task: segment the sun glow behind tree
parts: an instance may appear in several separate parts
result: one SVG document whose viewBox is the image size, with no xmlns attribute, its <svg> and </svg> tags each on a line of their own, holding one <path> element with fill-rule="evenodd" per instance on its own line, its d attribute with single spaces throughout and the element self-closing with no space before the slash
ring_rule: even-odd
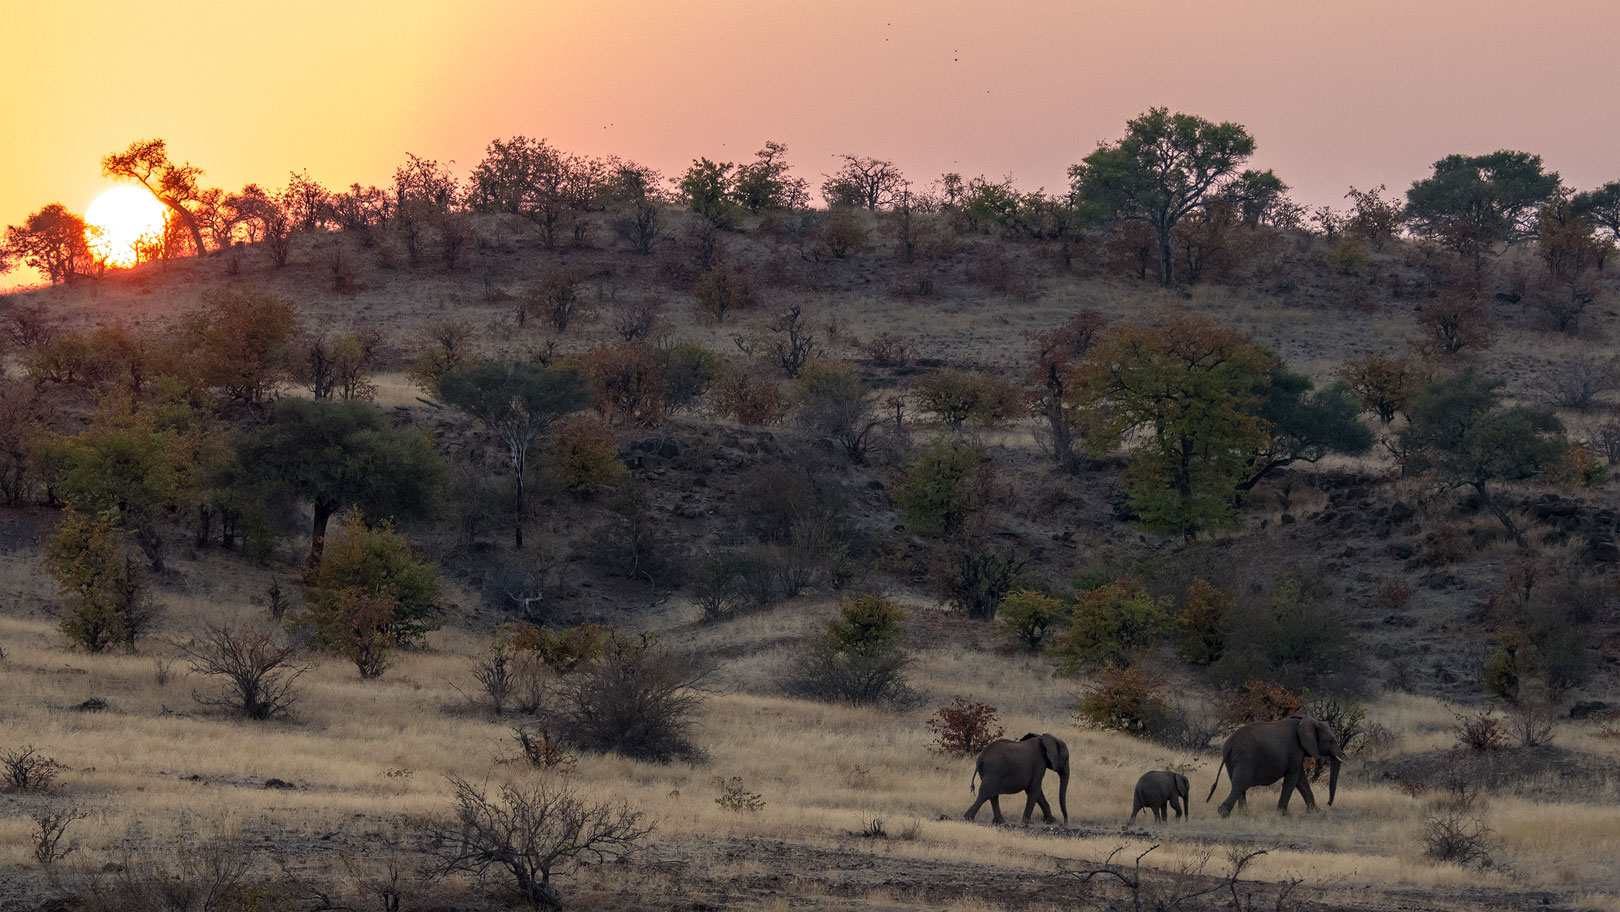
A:
<svg viewBox="0 0 1620 912">
<path fill-rule="evenodd" d="M 147 252 L 161 245 L 167 217 L 166 208 L 144 189 L 131 186 L 118 186 L 105 191 L 92 202 L 86 211 L 87 241 L 96 257 L 110 266 L 128 267 L 149 258 Z"/>
</svg>

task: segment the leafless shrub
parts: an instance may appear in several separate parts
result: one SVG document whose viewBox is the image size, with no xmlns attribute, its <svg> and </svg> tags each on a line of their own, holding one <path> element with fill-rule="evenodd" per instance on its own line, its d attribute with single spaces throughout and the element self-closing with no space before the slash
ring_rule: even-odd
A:
<svg viewBox="0 0 1620 912">
<path fill-rule="evenodd" d="M 88 912 L 233 912 L 248 907 L 246 879 L 256 860 L 252 849 L 238 837 L 220 834 L 200 838 L 189 825 L 183 827 L 172 845 L 124 852 L 119 862 L 82 871 L 75 887 L 69 890 L 78 908 Z"/>
<path fill-rule="evenodd" d="M 153 659 L 154 680 L 161 687 L 166 687 L 173 675 L 173 659 L 160 656 Z"/>
<path fill-rule="evenodd" d="M 339 858 L 348 876 L 350 891 L 369 901 L 378 912 L 401 912 L 405 898 L 419 890 L 413 872 L 417 867 L 401 833 L 377 833 L 367 834 L 365 852 L 339 852 Z M 337 908 L 324 903 L 323 908 Z"/>
<path fill-rule="evenodd" d="M 57 788 L 56 778 L 68 768 L 54 759 L 40 754 L 38 749 L 31 744 L 21 748 L 0 753 L 0 791 L 23 793 L 50 794 Z"/>
<path fill-rule="evenodd" d="M 71 843 L 64 847 L 62 843 L 68 827 L 74 822 L 88 817 L 88 813 L 72 806 L 62 807 L 48 807 L 34 811 L 29 815 L 35 826 L 31 836 L 34 857 L 39 864 L 49 867 L 73 852 L 77 847 L 77 843 Z"/>
<path fill-rule="evenodd" d="M 1471 863 L 1485 869 L 1492 866 L 1490 835 L 1492 831 L 1477 817 L 1466 817 L 1462 813 L 1453 811 L 1427 817 L 1420 833 L 1427 857 L 1468 867 Z"/>
<path fill-rule="evenodd" d="M 666 305 L 664 299 L 652 297 L 638 297 L 616 302 L 612 309 L 612 324 L 614 332 L 627 342 L 653 338 L 664 322 L 663 315 Z"/>
<path fill-rule="evenodd" d="M 484 789 L 458 777 L 450 777 L 454 819 L 429 823 L 427 829 L 433 848 L 433 872 L 439 876 L 464 872 L 488 887 L 493 875 L 506 874 L 505 886 L 526 908 L 552 910 L 562 908 L 561 896 L 552 878 L 569 876 L 582 862 L 599 862 L 629 854 L 652 829 L 640 812 L 631 811 L 626 805 L 591 804 L 577 797 L 565 781 L 545 778 L 531 786 L 501 785 L 498 796 L 490 797 Z"/>
<path fill-rule="evenodd" d="M 1525 699 L 1512 704 L 1506 710 L 1506 727 L 1509 734 L 1520 747 L 1534 747 L 1549 743 L 1555 738 L 1556 710 L 1550 703 L 1544 700 Z"/>
<path fill-rule="evenodd" d="M 509 649 L 498 642 L 485 656 L 472 659 L 470 674 L 478 685 L 490 709 L 497 715 L 502 714 L 517 688 L 518 683 Z"/>
<path fill-rule="evenodd" d="M 1502 729 L 1501 722 L 1489 708 L 1472 713 L 1454 713 L 1458 725 L 1455 730 L 1458 747 L 1476 753 L 1491 753 L 1503 750 L 1508 746 L 1505 734 Z"/>
<path fill-rule="evenodd" d="M 1537 385 L 1545 401 L 1552 406 L 1583 412 L 1592 410 L 1597 404 L 1597 397 L 1620 388 L 1620 377 L 1616 371 L 1614 362 L 1589 356 L 1577 356 L 1549 366 Z"/>
<path fill-rule="evenodd" d="M 283 640 L 272 629 L 256 626 L 236 627 L 211 623 L 206 625 L 202 636 L 180 646 L 180 656 L 188 660 L 191 673 L 223 677 L 226 683 L 224 692 L 217 695 L 194 694 L 195 700 L 206 706 L 222 707 L 253 720 L 268 720 L 289 714 L 298 696 L 294 686 L 296 681 L 309 667 L 293 662 L 299 647 Z"/>
<path fill-rule="evenodd" d="M 1101 867 L 1075 870 L 1060 867 L 1060 872 L 1088 885 L 1098 878 L 1110 879 L 1128 895 L 1132 910 L 1170 910 L 1195 907 L 1186 905 L 1194 899 L 1229 891 L 1233 909 L 1250 910 L 1258 908 L 1252 888 L 1240 893 L 1240 888 L 1256 886 L 1252 883 L 1245 885 L 1243 874 L 1254 861 L 1270 853 L 1271 849 L 1253 849 L 1242 846 L 1230 846 L 1226 852 L 1227 864 L 1225 872 L 1213 877 L 1203 876 L 1213 853 L 1207 850 L 1179 871 L 1180 876 L 1167 876 L 1157 883 L 1151 883 L 1144 878 L 1141 861 L 1161 846 L 1155 844 L 1142 851 L 1130 866 L 1115 863 L 1113 859 L 1125 850 L 1124 846 L 1116 847 L 1107 857 Z M 1289 878 L 1278 883 L 1273 907 L 1280 912 L 1286 907 L 1288 897 L 1303 881 L 1298 878 Z"/>
<path fill-rule="evenodd" d="M 633 639 L 614 634 L 600 658 L 559 681 L 554 722 L 563 741 L 578 749 L 611 752 L 635 759 L 665 762 L 676 758 L 701 756 L 701 751 L 692 740 L 693 716 L 704 698 L 703 683 L 708 671 L 691 657 L 675 653 L 648 636 Z"/>
</svg>

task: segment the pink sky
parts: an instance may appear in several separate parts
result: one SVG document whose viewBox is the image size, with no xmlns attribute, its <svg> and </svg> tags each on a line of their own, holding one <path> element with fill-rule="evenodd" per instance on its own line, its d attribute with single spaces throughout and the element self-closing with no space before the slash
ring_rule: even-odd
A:
<svg viewBox="0 0 1620 912">
<path fill-rule="evenodd" d="M 1576 188 L 1619 179 L 1620 5 L 1609 0 L 1355 0 L 1160 0 L 1043 2 L 718 0 L 286 0 L 277 4 L 174 0 L 146 8 L 95 0 L 30 0 L 8 9 L 0 45 L 0 124 L 0 224 L 14 224 L 53 200 L 81 213 L 102 188 L 98 159 L 140 137 L 163 136 L 173 155 L 206 169 L 205 182 L 232 190 L 251 180 L 276 186 L 301 168 L 329 186 L 386 182 L 407 151 L 471 168 L 491 138 L 524 133 L 585 154 L 616 153 L 676 174 L 695 156 L 743 160 L 770 138 L 787 144 L 796 171 L 815 185 L 844 152 L 890 158 L 920 184 L 946 171 L 1012 177 L 1027 188 L 1062 186 L 1067 166 L 1155 104 L 1246 125 L 1259 141 L 1255 165 L 1274 168 L 1302 202 L 1339 204 L 1348 185 L 1403 190 L 1443 154 L 1513 148 L 1539 153 Z"/>
</svg>

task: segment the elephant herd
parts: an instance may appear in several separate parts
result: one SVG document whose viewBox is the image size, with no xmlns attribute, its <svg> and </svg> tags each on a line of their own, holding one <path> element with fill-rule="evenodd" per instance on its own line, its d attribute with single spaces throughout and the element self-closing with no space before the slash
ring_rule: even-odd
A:
<svg viewBox="0 0 1620 912">
<path fill-rule="evenodd" d="M 1327 761 L 1330 770 L 1328 806 L 1332 806 L 1344 753 L 1331 726 L 1310 717 L 1296 715 L 1277 721 L 1249 723 L 1233 732 L 1222 748 L 1222 758 L 1206 801 L 1213 797 L 1223 767 L 1227 772 L 1232 791 L 1217 809 L 1223 818 L 1236 806 L 1246 808 L 1246 791 L 1251 788 L 1283 783 L 1277 809 L 1286 814 L 1291 795 L 1297 788 L 1309 811 L 1317 808 L 1303 762 L 1306 757 Z M 1034 808 L 1039 804 L 1046 824 L 1056 823 L 1042 787 L 1045 771 L 1054 770 L 1059 776 L 1059 805 L 1065 824 L 1068 820 L 1066 798 L 1070 774 L 1070 753 L 1066 744 L 1051 734 L 1028 734 L 1018 741 L 995 740 L 978 755 L 969 790 L 977 780 L 977 798 L 963 816 L 971 822 L 986 801 L 991 803 L 994 824 L 1004 823 L 999 796 L 1025 793 L 1024 824 L 1029 825 Z M 1150 771 L 1141 777 L 1134 788 L 1130 825 L 1143 808 L 1150 809 L 1156 821 L 1167 821 L 1167 805 L 1179 818 L 1190 813 L 1189 782 L 1183 774 L 1169 771 Z"/>
</svg>

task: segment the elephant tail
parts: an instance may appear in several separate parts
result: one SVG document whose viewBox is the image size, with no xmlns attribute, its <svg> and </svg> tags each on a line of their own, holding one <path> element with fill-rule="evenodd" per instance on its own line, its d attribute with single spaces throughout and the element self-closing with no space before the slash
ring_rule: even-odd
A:
<svg viewBox="0 0 1620 912">
<path fill-rule="evenodd" d="M 974 773 L 970 777 L 970 793 L 975 792 L 975 781 L 981 774 L 980 766 L 983 761 L 976 761 Z"/>
<path fill-rule="evenodd" d="M 1220 765 L 1218 765 L 1217 770 L 1212 781 L 1211 789 L 1206 799 L 1206 804 L 1210 801 L 1218 785 L 1220 774 L 1225 762 L 1224 751 L 1223 758 Z"/>
</svg>

